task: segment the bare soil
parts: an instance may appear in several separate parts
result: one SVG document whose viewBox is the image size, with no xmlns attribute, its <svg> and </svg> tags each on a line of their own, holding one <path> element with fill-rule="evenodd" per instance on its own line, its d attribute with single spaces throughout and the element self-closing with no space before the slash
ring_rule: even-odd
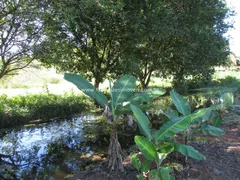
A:
<svg viewBox="0 0 240 180">
<path fill-rule="evenodd" d="M 237 109 L 225 114 L 223 120 L 224 118 L 224 123 L 222 127 L 225 130 L 226 134 L 219 137 L 215 137 L 211 136 L 201 135 L 208 139 L 206 143 L 199 142 L 195 142 L 189 143 L 193 146 L 203 154 L 207 157 L 205 161 L 199 161 L 192 159 L 188 159 L 187 163 L 183 167 L 182 171 L 174 171 L 175 179 L 184 180 L 240 180 L 240 112 L 237 107 Z M 66 179 L 77 180 L 137 180 L 136 176 L 137 172 L 131 164 L 129 156 L 126 156 L 124 163 L 125 172 L 117 171 L 109 171 L 106 161 L 100 161 L 96 164 L 92 166 L 84 172 L 75 175 Z"/>
</svg>

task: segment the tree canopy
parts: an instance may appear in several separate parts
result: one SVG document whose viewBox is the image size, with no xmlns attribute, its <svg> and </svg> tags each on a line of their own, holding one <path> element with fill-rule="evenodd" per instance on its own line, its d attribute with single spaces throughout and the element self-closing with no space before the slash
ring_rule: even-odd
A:
<svg viewBox="0 0 240 180">
<path fill-rule="evenodd" d="M 231 26 L 225 20 L 232 13 L 227 7 L 225 1 L 219 0 L 212 0 L 208 1 L 204 0 L 194 1 L 187 0 L 173 1 L 160 1 L 154 0 L 150 1 L 142 0 L 135 1 L 123 0 L 118 1 L 100 0 L 61 0 L 59 1 L 44 1 L 47 5 L 44 11 L 44 39 L 34 53 L 46 66 L 54 66 L 60 71 L 78 73 L 90 79 L 94 78 L 96 88 L 106 78 L 116 78 L 123 74 L 131 74 L 136 76 L 140 81 L 143 88 L 148 86 L 152 74 L 156 73 L 160 76 L 173 76 L 175 80 L 180 82 L 187 76 L 203 79 L 208 77 L 212 72 L 214 66 L 224 64 L 229 53 L 228 39 L 224 35 Z"/>
<path fill-rule="evenodd" d="M 49 2 L 49 6 L 44 19 L 46 24 L 45 29 L 45 33 L 46 37 L 36 53 L 43 63 L 55 66 L 59 71 L 78 73 L 90 79 L 94 78 L 96 87 L 111 73 L 118 67 L 122 52 L 126 50 L 127 28 L 124 18 L 125 18 L 122 3 L 117 1 L 96 1 L 92 0 L 88 1 L 76 0 L 61 0 L 57 2 Z"/>
</svg>

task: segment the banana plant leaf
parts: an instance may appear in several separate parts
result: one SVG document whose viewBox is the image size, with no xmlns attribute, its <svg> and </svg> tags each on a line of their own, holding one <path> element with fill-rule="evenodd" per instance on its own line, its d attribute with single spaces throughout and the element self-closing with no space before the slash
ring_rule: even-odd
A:
<svg viewBox="0 0 240 180">
<path fill-rule="evenodd" d="M 81 90 L 84 93 L 95 100 L 96 100 L 99 105 L 104 108 L 104 107 L 108 105 L 108 101 L 106 96 L 100 91 L 95 88 L 95 87 L 84 78 L 82 76 L 74 74 L 65 73 L 64 75 L 64 79 L 72 83 L 77 86 L 77 88 Z"/>
<path fill-rule="evenodd" d="M 154 100 L 156 98 L 164 94 L 165 94 L 166 91 L 164 89 L 160 88 L 154 88 L 150 89 L 145 90 L 147 91 L 139 92 L 135 93 L 133 97 L 130 100 L 131 104 L 135 104 L 133 105 L 139 104 L 145 102 L 150 102 Z"/>
<path fill-rule="evenodd" d="M 175 106 L 180 113 L 185 116 L 189 115 L 191 112 L 191 108 L 189 103 L 179 94 L 174 91 L 171 91 L 170 94 L 172 100 Z"/>
<path fill-rule="evenodd" d="M 216 127 L 209 125 L 205 125 L 200 128 L 203 133 L 205 134 L 209 134 L 214 136 L 218 136 L 226 134 L 225 133 L 225 131 L 217 127 Z"/>
<path fill-rule="evenodd" d="M 168 167 L 163 167 L 160 169 L 161 175 L 162 180 L 174 180 L 175 179 L 174 176 L 171 175 L 172 171 L 173 172 L 172 168 Z"/>
<path fill-rule="evenodd" d="M 136 154 L 133 154 L 129 157 L 131 157 L 131 162 L 136 169 L 139 170 L 140 170 L 141 164 L 141 160 L 140 162 L 139 156 L 138 158 Z"/>
<path fill-rule="evenodd" d="M 191 121 L 191 119 L 188 115 L 187 117 L 178 118 L 178 119 L 171 120 L 164 124 L 163 125 L 157 132 L 156 130 L 155 136 L 155 140 L 157 141 L 161 141 L 167 138 L 173 137 L 176 133 L 183 131 L 188 127 Z"/>
<path fill-rule="evenodd" d="M 111 90 L 112 97 L 112 101 L 114 105 L 114 106 L 116 110 L 117 105 L 118 105 L 124 102 L 129 101 L 129 100 L 134 94 L 136 90 L 136 78 L 133 76 L 128 75 L 124 75 L 124 76 L 117 80 L 114 84 Z"/>
<path fill-rule="evenodd" d="M 151 180 L 161 180 L 162 178 L 161 179 L 161 174 L 160 170 L 156 169 L 152 169 L 154 170 L 151 170 L 149 174 L 150 174 Z"/>
<path fill-rule="evenodd" d="M 158 158 L 156 149 L 153 143 L 144 137 L 142 136 L 135 136 L 134 138 L 135 142 L 139 149 L 148 161 L 149 160 L 157 160 Z"/>
<path fill-rule="evenodd" d="M 220 114 L 218 113 L 213 119 L 213 126 L 218 127 L 220 127 L 222 123 L 222 118 Z"/>
<path fill-rule="evenodd" d="M 136 117 L 139 128 L 143 131 L 144 135 L 150 140 L 152 140 L 152 136 L 151 131 L 149 127 L 150 126 L 150 122 L 146 115 L 137 107 L 131 104 L 130 106 L 132 111 L 133 111 L 135 117 Z"/>
<path fill-rule="evenodd" d="M 192 122 L 190 123 L 194 124 L 198 123 L 202 123 L 210 119 L 210 118 L 212 114 L 212 109 L 210 108 L 204 108 L 200 109 L 190 115 L 191 119 L 193 120 L 191 120 Z"/>
<path fill-rule="evenodd" d="M 151 166 L 151 161 L 147 160 L 145 160 L 142 165 L 141 167 L 141 171 L 144 172 L 148 172 L 150 170 Z"/>
<path fill-rule="evenodd" d="M 180 144 L 174 144 L 174 146 L 176 150 L 177 151 L 184 155 L 185 156 L 191 157 L 198 160 L 204 160 L 207 158 L 198 151 L 191 146 Z"/>
<path fill-rule="evenodd" d="M 226 107 L 228 107 L 226 108 L 232 107 L 232 106 L 234 102 L 234 97 L 233 93 L 228 93 L 230 92 L 226 93 L 225 93 L 221 95 L 222 104 Z"/>
</svg>

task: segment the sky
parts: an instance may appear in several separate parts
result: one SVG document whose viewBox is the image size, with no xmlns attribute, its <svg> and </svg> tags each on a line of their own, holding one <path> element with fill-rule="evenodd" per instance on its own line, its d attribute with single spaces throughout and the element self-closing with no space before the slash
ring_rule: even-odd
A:
<svg viewBox="0 0 240 180">
<path fill-rule="evenodd" d="M 240 0 L 226 0 L 227 3 L 229 7 L 233 7 L 235 11 L 236 15 L 231 19 L 234 21 L 234 28 L 232 29 L 228 32 L 231 37 L 230 40 L 230 48 L 232 52 L 238 56 L 240 56 Z"/>
</svg>

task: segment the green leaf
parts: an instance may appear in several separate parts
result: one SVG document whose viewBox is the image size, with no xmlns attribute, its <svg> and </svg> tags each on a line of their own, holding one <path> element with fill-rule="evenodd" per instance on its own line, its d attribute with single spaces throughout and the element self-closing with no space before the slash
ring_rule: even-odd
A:
<svg viewBox="0 0 240 180">
<path fill-rule="evenodd" d="M 212 114 L 212 110 L 209 108 L 204 108 L 200 109 L 190 115 L 191 119 L 192 119 L 192 123 L 201 123 L 206 121 L 210 119 L 208 118 L 210 118 Z"/>
<path fill-rule="evenodd" d="M 72 74 L 66 73 L 64 75 L 64 79 L 65 79 L 70 82 L 77 86 L 77 88 L 81 90 L 84 93 L 90 97 L 97 101 L 97 103 L 103 107 L 107 106 L 108 101 L 106 97 L 101 91 L 97 90 L 96 89 L 91 83 L 84 78 L 79 75 Z"/>
<path fill-rule="evenodd" d="M 120 79 L 115 82 L 111 90 L 112 96 L 112 100 L 115 108 L 120 104 L 126 101 L 130 101 L 129 100 L 133 95 L 135 93 L 136 87 L 136 78 L 133 76 L 128 75 L 124 75 L 124 76 L 120 78 Z"/>
<path fill-rule="evenodd" d="M 173 172 L 172 168 L 168 167 L 162 167 L 160 170 L 161 176 L 163 180 L 171 180 L 176 179 L 170 174 Z"/>
<path fill-rule="evenodd" d="M 191 108 L 189 103 L 179 94 L 174 91 L 171 91 L 170 94 L 172 100 L 175 106 L 180 113 L 185 116 L 189 115 L 191 112 Z"/>
<path fill-rule="evenodd" d="M 232 106 L 234 102 L 234 97 L 233 93 L 225 93 L 221 95 L 222 104 L 226 107 L 232 107 Z"/>
<path fill-rule="evenodd" d="M 158 158 L 156 149 L 153 143 L 144 137 L 140 136 L 135 136 L 134 141 L 135 139 L 135 142 L 139 149 L 145 157 L 146 159 L 151 160 L 157 160 Z"/>
<path fill-rule="evenodd" d="M 191 121 L 191 118 L 187 116 L 187 117 L 180 118 L 173 120 L 171 120 L 164 124 L 163 125 L 157 132 L 156 130 L 155 136 L 155 140 L 158 141 L 164 140 L 164 139 L 172 137 L 177 133 L 185 130 L 189 125 Z"/>
<path fill-rule="evenodd" d="M 159 170 L 155 169 L 154 169 L 150 171 L 150 174 L 151 180 L 161 180 L 161 174 Z"/>
<path fill-rule="evenodd" d="M 157 88 L 153 89 L 149 89 L 143 92 L 139 92 L 134 94 L 128 101 L 123 102 L 119 108 L 116 111 L 117 114 L 126 113 L 130 111 L 131 110 L 130 105 L 131 104 L 132 104 L 137 107 L 143 110 L 143 109 L 147 109 L 151 107 L 153 105 L 151 104 L 142 104 L 145 102 L 150 102 L 154 100 L 157 97 L 165 93 L 165 90 L 164 90 L 160 88 Z"/>
<path fill-rule="evenodd" d="M 213 126 L 218 127 L 220 127 L 222 123 L 222 118 L 220 114 L 217 114 L 213 119 Z"/>
<path fill-rule="evenodd" d="M 191 157 L 198 160 L 204 160 L 206 159 L 204 155 L 203 155 L 198 151 L 191 146 L 180 144 L 174 144 L 176 150 L 182 154 L 182 155 L 186 156 Z"/>
<path fill-rule="evenodd" d="M 156 98 L 164 94 L 165 94 L 166 91 L 164 89 L 160 88 L 155 88 L 151 89 L 147 89 L 147 90 L 143 92 L 139 92 L 135 93 L 133 97 L 131 98 L 130 102 L 135 105 L 140 104 L 144 102 L 150 102 L 154 100 Z"/>
<path fill-rule="evenodd" d="M 152 140 L 152 136 L 150 128 L 149 129 L 150 122 L 146 115 L 138 108 L 135 106 L 131 104 L 130 106 L 137 120 L 138 125 L 143 132 L 146 137 L 150 140 Z"/>
<path fill-rule="evenodd" d="M 174 145 L 173 147 L 172 143 L 166 142 L 162 143 L 159 145 L 159 149 L 160 148 L 158 152 L 166 154 L 168 154 L 174 151 Z"/>
<path fill-rule="evenodd" d="M 150 170 L 151 166 L 151 161 L 145 160 L 143 164 L 142 163 L 141 171 L 144 172 L 148 172 Z"/>
<path fill-rule="evenodd" d="M 138 174 L 137 176 L 138 180 L 145 180 L 145 178 L 142 174 Z"/>
<path fill-rule="evenodd" d="M 168 154 L 167 153 L 163 153 L 158 152 L 157 151 L 158 159 L 157 163 L 159 167 L 161 165 L 163 160 L 166 159 Z"/>
<path fill-rule="evenodd" d="M 201 127 L 201 131 L 205 134 L 210 134 L 214 136 L 219 136 L 225 134 L 224 130 L 220 129 L 220 128 L 209 125 L 206 125 Z"/>
<path fill-rule="evenodd" d="M 139 158 L 138 158 L 136 154 L 133 154 L 129 157 L 131 157 L 131 161 L 134 167 L 138 170 L 139 170 L 141 166 L 141 162 Z"/>
</svg>

